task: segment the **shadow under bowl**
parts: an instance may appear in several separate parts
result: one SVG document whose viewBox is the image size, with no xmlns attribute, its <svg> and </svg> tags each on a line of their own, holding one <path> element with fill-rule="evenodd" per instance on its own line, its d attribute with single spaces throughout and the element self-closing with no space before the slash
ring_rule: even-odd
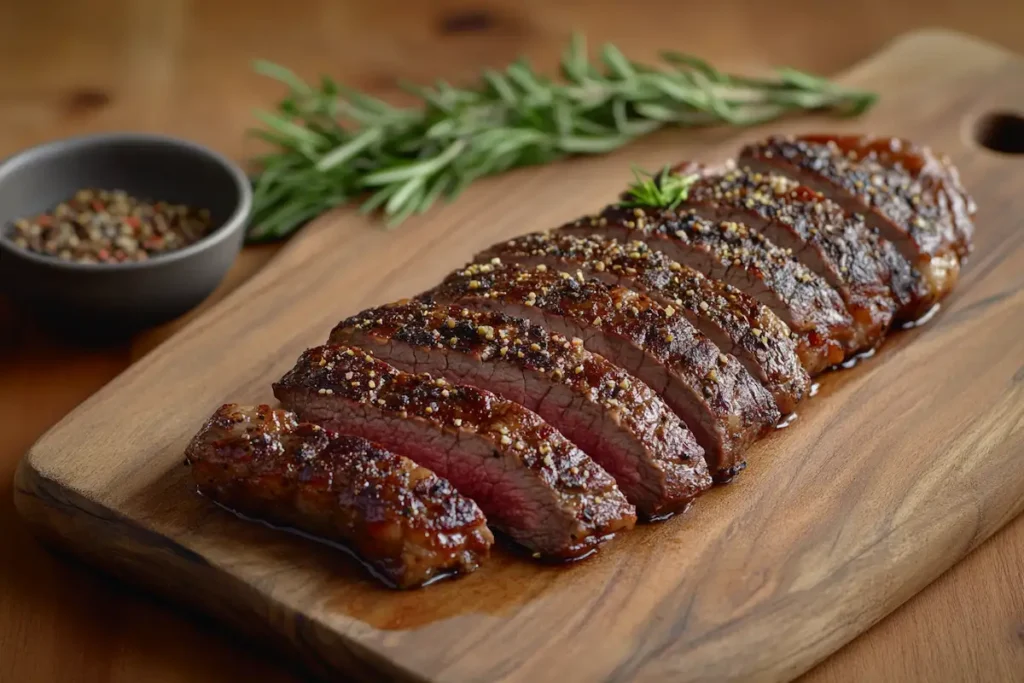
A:
<svg viewBox="0 0 1024 683">
<path fill-rule="evenodd" d="M 251 184 L 243 171 L 223 156 L 198 144 L 164 136 L 138 133 L 115 133 L 59 140 L 26 150 L 0 163 L 0 287 L 13 303 L 45 326 L 82 338 L 102 338 L 127 334 L 177 318 L 203 301 L 220 283 L 241 250 L 252 201 Z M 209 209 L 214 227 L 208 235 L 189 246 L 152 257 L 148 261 L 113 264 L 79 264 L 25 250 L 12 241 L 15 220 L 48 212 L 83 188 L 120 189 L 139 198 Z"/>
</svg>

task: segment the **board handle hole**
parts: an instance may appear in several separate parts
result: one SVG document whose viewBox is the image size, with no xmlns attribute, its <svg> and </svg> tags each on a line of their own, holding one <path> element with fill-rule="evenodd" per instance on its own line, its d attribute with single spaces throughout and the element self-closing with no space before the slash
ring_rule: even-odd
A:
<svg viewBox="0 0 1024 683">
<path fill-rule="evenodd" d="M 976 141 L 984 147 L 990 150 L 1007 154 L 1024 154 L 1024 116 L 1016 113 L 1006 112 L 995 112 L 983 116 L 976 125 L 974 133 Z"/>
</svg>

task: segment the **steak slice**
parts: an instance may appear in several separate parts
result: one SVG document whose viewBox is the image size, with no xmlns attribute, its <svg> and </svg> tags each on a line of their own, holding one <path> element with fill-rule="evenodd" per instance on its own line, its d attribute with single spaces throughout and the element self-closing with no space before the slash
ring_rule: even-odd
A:
<svg viewBox="0 0 1024 683">
<path fill-rule="evenodd" d="M 838 293 L 788 252 L 742 224 L 708 222 L 689 212 L 677 212 L 658 209 L 624 208 L 613 204 L 598 215 L 581 219 L 558 228 L 557 233 L 589 236 L 595 232 L 622 241 L 639 240 L 664 253 L 670 258 L 738 288 L 767 306 L 787 324 L 795 335 L 798 354 L 807 372 L 813 376 L 845 359 L 844 349 L 853 335 L 852 322 Z"/>
<path fill-rule="evenodd" d="M 684 208 L 709 221 L 742 223 L 765 236 L 781 248 L 791 249 L 796 257 L 840 293 L 852 320 L 854 333 L 846 350 L 853 353 L 875 348 L 889 331 L 897 306 L 896 297 L 890 287 L 890 271 L 881 251 L 894 248 L 868 229 L 859 215 L 848 216 L 838 205 L 811 189 L 781 175 L 761 173 L 747 169 L 734 168 L 721 174 L 703 175 L 690 188 Z"/>
<path fill-rule="evenodd" d="M 893 244 L 920 274 L 922 296 L 919 308 L 925 312 L 952 289 L 959 276 L 960 256 L 970 251 L 971 220 L 974 204 L 959 188 L 959 181 L 943 182 L 944 173 L 924 171 L 934 167 L 918 149 L 902 149 L 898 140 L 888 141 L 894 151 L 883 154 L 869 151 L 879 143 L 852 137 L 814 136 L 795 138 L 777 136 L 743 149 L 739 162 L 761 172 L 769 170 L 787 175 L 824 194 L 848 211 L 863 213 L 868 225 Z"/>
<path fill-rule="evenodd" d="M 974 228 L 973 218 L 977 210 L 976 204 L 962 184 L 957 170 L 948 156 L 935 154 L 931 149 L 900 138 L 862 135 L 811 134 L 799 136 L 800 140 L 814 144 L 826 144 L 833 142 L 846 152 L 848 158 L 876 161 L 887 169 L 899 169 L 909 174 L 930 190 L 942 192 L 949 203 L 949 216 L 956 239 L 954 247 L 961 258 L 972 252 Z"/>
<path fill-rule="evenodd" d="M 457 304 L 473 310 L 495 310 L 522 317 L 566 336 L 580 339 L 579 343 L 627 370 L 656 391 L 690 428 L 705 451 L 705 458 L 716 480 L 727 480 L 744 468 L 743 453 L 752 442 L 772 428 L 781 416 L 770 394 L 732 357 L 724 354 L 681 315 L 663 307 L 644 295 L 582 276 L 537 269 L 521 270 L 499 264 L 473 264 L 450 275 L 442 284 L 421 298 Z"/>
<path fill-rule="evenodd" d="M 293 369 L 274 385 L 275 396 L 302 418 L 332 429 L 368 438 L 406 456 L 450 480 L 462 493 L 476 501 L 492 524 L 539 557 L 568 560 L 585 556 L 617 531 L 633 528 L 636 514 L 609 474 L 535 413 L 482 389 L 449 383 L 441 378 L 402 372 L 359 349 L 330 344 L 305 351 Z"/>
<path fill-rule="evenodd" d="M 668 308 L 677 309 L 699 330 L 709 338 L 723 351 L 736 357 L 772 394 L 782 413 L 790 413 L 809 390 L 810 381 L 796 354 L 796 345 L 787 326 L 766 307 L 737 289 L 672 260 L 639 241 L 623 243 L 600 235 L 584 236 L 546 232 L 538 232 L 500 243 L 477 255 L 474 260 L 478 263 L 487 263 L 496 258 L 502 263 L 567 270 L 582 269 L 586 274 L 608 283 L 641 291 Z"/>
<path fill-rule="evenodd" d="M 372 349 L 374 356 L 406 372 L 421 372 L 484 388 L 536 412 L 608 471 L 632 504 L 647 518 L 662 517 L 681 510 L 712 484 L 701 450 L 691 432 L 649 387 L 606 360 L 541 327 L 500 312 L 470 311 L 459 306 L 413 301 L 403 301 L 365 311 L 342 322 L 331 332 L 330 342 Z"/>
<path fill-rule="evenodd" d="M 293 413 L 264 406 L 227 405 L 218 409 L 189 444 L 185 454 L 200 493 L 238 513 L 342 543 L 353 550 L 379 578 L 398 588 L 412 588 L 450 575 L 473 572 L 488 555 L 493 538 L 477 505 L 457 493 L 449 482 L 410 461 L 358 437 L 333 435 L 315 424 L 299 423 Z"/>
</svg>

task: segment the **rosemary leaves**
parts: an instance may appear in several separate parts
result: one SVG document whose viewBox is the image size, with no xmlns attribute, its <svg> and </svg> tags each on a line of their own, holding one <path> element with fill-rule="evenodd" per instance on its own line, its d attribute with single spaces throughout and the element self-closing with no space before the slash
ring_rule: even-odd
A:
<svg viewBox="0 0 1024 683">
<path fill-rule="evenodd" d="M 425 212 L 440 198 L 452 200 L 474 180 L 516 167 L 550 162 L 570 155 L 607 153 L 664 126 L 749 125 L 770 121 L 791 112 L 821 110 L 854 117 L 874 104 L 875 94 L 845 89 L 827 80 L 787 68 L 778 69 L 776 79 L 756 79 L 722 73 L 696 57 L 672 52 L 662 54 L 663 63 L 656 67 L 631 62 L 613 45 L 602 46 L 600 66 L 589 59 L 583 37 L 576 35 L 561 62 L 562 80 L 554 81 L 538 74 L 522 59 L 501 70 L 484 70 L 479 83 L 462 89 L 441 81 L 432 87 L 402 86 L 423 100 L 423 107 L 400 108 L 323 78 L 318 87 L 306 83 L 285 68 L 259 61 L 257 71 L 286 83 L 290 92 L 273 113 L 259 113 L 265 127 L 254 132 L 277 149 L 257 159 L 260 171 L 255 181 L 253 222 L 248 239 L 256 241 L 284 238 L 306 221 L 334 207 L 359 199 L 364 212 L 381 211 L 394 226 L 413 214 Z"/>
<path fill-rule="evenodd" d="M 698 174 L 679 175 L 666 166 L 656 176 L 638 169 L 634 169 L 635 182 L 628 187 L 620 206 L 625 207 L 655 207 L 673 210 L 687 199 L 690 188 L 698 178 Z"/>
</svg>

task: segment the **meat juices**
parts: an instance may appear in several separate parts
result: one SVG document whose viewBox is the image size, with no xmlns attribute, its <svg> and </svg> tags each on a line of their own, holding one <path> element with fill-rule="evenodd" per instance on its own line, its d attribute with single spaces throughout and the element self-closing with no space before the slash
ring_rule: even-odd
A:
<svg viewBox="0 0 1024 683">
<path fill-rule="evenodd" d="M 593 215 L 492 245 L 425 293 L 350 316 L 335 326 L 326 345 L 307 350 L 272 390 L 289 411 L 224 405 L 193 440 L 186 455 L 202 492 L 239 512 L 343 542 L 389 583 L 402 587 L 422 585 L 442 576 L 473 571 L 486 557 L 493 539 L 484 519 L 536 556 L 563 561 L 586 557 L 613 534 L 631 529 L 637 518 L 662 519 L 686 509 L 714 483 L 727 481 L 746 466 L 746 450 L 810 395 L 812 377 L 879 345 L 894 325 L 917 320 L 951 291 L 972 245 L 976 207 L 949 160 L 903 139 L 860 136 L 778 136 L 744 147 L 738 160 L 713 167 L 687 161 L 674 167 L 671 184 L 660 174 Z"/>
<path fill-rule="evenodd" d="M 519 270 L 498 264 L 475 264 L 451 274 L 441 285 L 420 297 L 425 300 L 455 303 L 473 310 L 502 310 L 571 337 L 580 337 L 584 346 L 616 363 L 653 388 L 694 433 L 715 479 L 727 480 L 746 467 L 742 455 L 751 442 L 772 428 L 780 414 L 770 394 L 733 358 L 725 354 L 677 313 L 672 314 L 648 297 L 626 289 L 565 272 L 557 273 L 546 270 Z"/>
<path fill-rule="evenodd" d="M 645 518 L 661 517 L 684 509 L 712 483 L 702 453 L 691 432 L 648 386 L 603 358 L 584 349 L 579 339 L 570 339 L 504 313 L 472 311 L 461 306 L 412 301 L 403 301 L 365 311 L 342 322 L 331 332 L 331 342 L 358 346 L 372 351 L 374 356 L 408 372 L 424 372 L 453 381 L 485 387 L 538 413 L 609 472 L 632 503 Z"/>
<path fill-rule="evenodd" d="M 687 212 L 610 206 L 597 215 L 577 220 L 558 229 L 559 233 L 581 235 L 598 234 L 624 241 L 640 240 L 672 259 L 744 291 L 768 307 L 790 327 L 797 340 L 798 353 L 807 372 L 812 376 L 843 361 L 845 354 L 844 349 L 853 335 L 852 322 L 838 293 L 786 250 L 742 224 L 733 222 L 712 223 Z"/>
<path fill-rule="evenodd" d="M 476 503 L 458 494 L 448 481 L 406 459 L 358 437 L 335 435 L 316 425 L 298 422 L 294 414 L 265 405 L 243 406 L 228 404 L 218 409 L 187 447 L 186 458 L 200 492 L 234 511 L 275 524 L 287 526 L 347 545 L 379 576 L 399 588 L 412 588 L 452 574 L 472 573 L 488 555 L 493 538 Z"/>
<path fill-rule="evenodd" d="M 674 261 L 640 241 L 623 242 L 597 234 L 587 236 L 540 231 L 497 244 L 473 258 L 476 263 L 485 264 L 497 259 L 499 263 L 530 268 L 544 267 L 572 272 L 580 269 L 590 277 L 645 293 L 672 312 L 677 310 L 723 352 L 733 356 L 770 391 L 783 415 L 791 413 L 809 390 L 810 380 L 797 355 L 797 348 L 788 327 L 768 308 L 734 287 Z"/>
<path fill-rule="evenodd" d="M 747 146 L 741 151 L 739 163 L 758 171 L 782 173 L 821 192 L 848 211 L 862 214 L 870 227 L 895 245 L 919 278 L 919 291 L 914 308 L 903 312 L 899 318 L 906 320 L 923 314 L 951 290 L 959 277 L 960 259 L 970 252 L 975 204 L 960 184 L 955 169 L 926 149 L 896 138 L 869 138 L 853 136 L 814 135 L 799 137 L 774 136 L 763 142 Z"/>
<path fill-rule="evenodd" d="M 585 556 L 617 532 L 633 528 L 636 513 L 608 473 L 533 412 L 484 390 L 424 375 L 404 373 L 354 347 L 328 345 L 305 351 L 292 370 L 274 385 L 275 397 L 305 420 L 373 440 L 404 455 L 451 481 L 461 493 L 474 499 L 488 517 L 489 522 L 540 557 L 569 560 Z"/>
<path fill-rule="evenodd" d="M 888 263 L 897 255 L 885 253 L 894 250 L 893 246 L 869 230 L 860 215 L 847 215 L 840 206 L 810 188 L 777 174 L 765 174 L 743 168 L 733 168 L 720 174 L 706 174 L 693 185 L 683 206 L 705 220 L 740 222 L 769 239 L 780 247 L 792 251 L 800 261 L 822 278 L 841 295 L 852 320 L 854 333 L 846 348 L 848 355 L 872 349 L 879 344 L 891 325 L 897 306 L 896 296 L 890 287 L 892 276 Z"/>
</svg>

